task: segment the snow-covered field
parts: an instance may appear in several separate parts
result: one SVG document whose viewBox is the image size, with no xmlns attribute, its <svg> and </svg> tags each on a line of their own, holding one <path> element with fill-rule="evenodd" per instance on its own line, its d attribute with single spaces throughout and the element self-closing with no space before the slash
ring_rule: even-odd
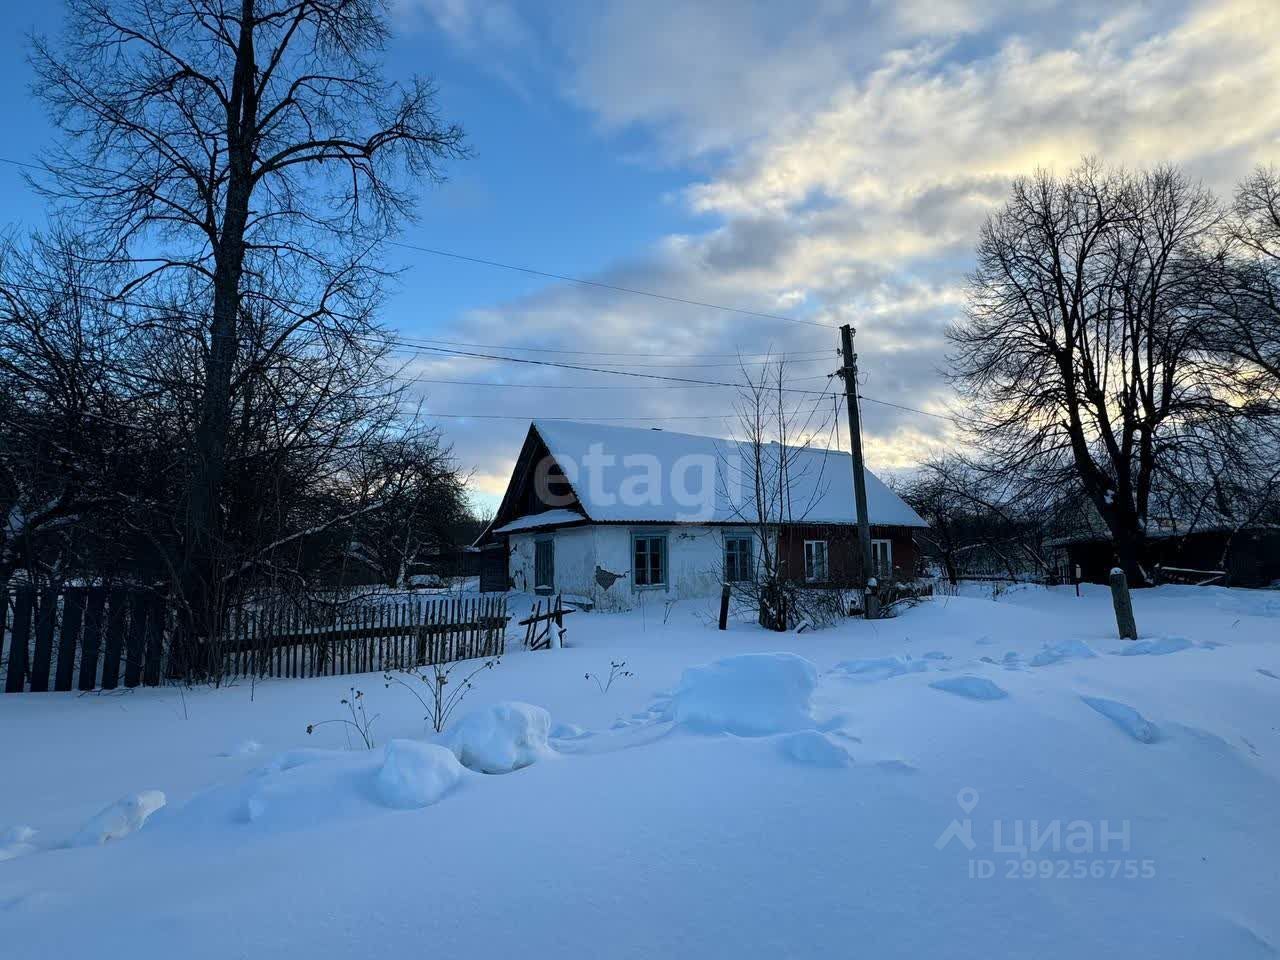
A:
<svg viewBox="0 0 1280 960">
<path fill-rule="evenodd" d="M 1022 589 L 993 600 L 966 596 L 930 601 L 889 622 L 852 621 L 817 633 L 772 635 L 746 623 L 718 633 L 699 604 L 657 605 L 625 615 L 573 614 L 565 650 L 512 654 L 480 675 L 443 747 L 428 742 L 418 702 L 375 676 L 271 682 L 214 690 L 141 689 L 113 696 L 0 695 L 0 903 L 0 955 L 17 958 L 450 957 L 1246 957 L 1275 955 L 1280 939 L 1280 593 L 1168 587 L 1134 594 L 1142 641 L 1117 641 L 1106 590 Z M 378 746 L 351 750 L 341 725 L 306 726 L 339 715 L 349 685 L 363 689 Z M 604 693 L 584 673 L 608 675 L 611 659 L 631 671 Z"/>
</svg>

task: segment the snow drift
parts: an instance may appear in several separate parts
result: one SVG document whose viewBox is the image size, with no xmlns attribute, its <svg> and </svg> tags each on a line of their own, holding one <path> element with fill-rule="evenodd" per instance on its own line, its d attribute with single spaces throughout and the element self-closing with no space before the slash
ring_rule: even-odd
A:
<svg viewBox="0 0 1280 960">
<path fill-rule="evenodd" d="M 31 841 L 36 834 L 36 830 L 26 825 L 17 825 L 0 832 L 0 861 L 10 860 L 35 851 L 36 847 Z"/>
<path fill-rule="evenodd" d="M 761 736 L 812 728 L 811 698 L 817 683 L 817 669 L 807 660 L 790 652 L 734 656 L 684 671 L 679 685 L 668 700 L 656 706 L 663 718 L 705 733 L 727 733 L 743 736 Z"/>
<path fill-rule="evenodd" d="M 483 773 L 506 773 L 527 766 L 552 753 L 547 741 L 552 723 L 549 713 L 543 708 L 516 701 L 506 701 L 472 712 L 461 719 L 442 740 L 453 752 L 462 766 Z"/>
<path fill-rule="evenodd" d="M 385 758 L 376 778 L 376 787 L 380 799 L 388 806 L 402 808 L 424 807 L 436 803 L 457 784 L 464 774 L 464 769 L 451 751 L 439 745 L 401 739 L 391 741 L 385 749 Z"/>
<path fill-rule="evenodd" d="M 166 795 L 159 790 L 147 790 L 121 799 L 107 807 L 85 824 L 71 840 L 71 846 L 95 846 L 119 839 L 140 829 L 151 815 L 166 805 Z"/>
<path fill-rule="evenodd" d="M 1131 706 L 1114 700 L 1099 697 L 1081 696 L 1082 701 L 1094 710 L 1109 720 L 1136 741 L 1149 744 L 1157 742 L 1160 738 L 1158 729 Z"/>
<path fill-rule="evenodd" d="M 1008 696 L 1006 691 L 987 678 L 969 675 L 943 678 L 929 683 L 931 688 L 950 693 L 972 700 L 987 701 L 1002 699 Z"/>
<path fill-rule="evenodd" d="M 889 656 L 885 657 L 849 660 L 840 662 L 833 668 L 833 672 L 852 679 L 867 681 L 875 681 L 887 679 L 910 673 L 926 672 L 930 667 L 925 659 L 914 660 L 909 656 Z M 926 654 L 926 659 L 935 660 L 939 657 Z"/>
<path fill-rule="evenodd" d="M 1091 659 L 1097 656 L 1096 652 L 1080 639 L 1074 638 L 1070 638 L 1054 642 L 1046 642 L 1043 646 L 1042 650 L 1030 659 L 1030 665 L 1034 667 L 1040 667 L 1078 659 Z"/>
<path fill-rule="evenodd" d="M 779 747 L 782 753 L 787 759 L 804 766 L 832 768 L 848 767 L 853 760 L 847 749 L 827 734 L 814 730 L 806 730 L 784 735 L 779 741 Z"/>
</svg>

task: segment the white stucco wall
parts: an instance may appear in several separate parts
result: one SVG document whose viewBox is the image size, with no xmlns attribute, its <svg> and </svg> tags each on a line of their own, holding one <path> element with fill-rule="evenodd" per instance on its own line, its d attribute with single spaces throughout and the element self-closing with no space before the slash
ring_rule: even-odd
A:
<svg viewBox="0 0 1280 960">
<path fill-rule="evenodd" d="M 518 533 L 510 536 L 510 573 L 516 590 L 533 590 L 535 542 L 547 536 L 555 541 L 555 592 L 589 597 L 599 611 L 631 610 L 642 597 L 646 603 L 659 599 L 683 599 L 713 595 L 719 592 L 722 572 L 724 535 L 741 535 L 747 531 L 708 526 L 634 527 L 617 523 L 570 528 L 543 533 Z M 667 535 L 668 584 L 660 588 L 634 588 L 631 577 L 632 533 Z M 621 576 L 605 587 L 597 575 L 597 570 Z"/>
</svg>

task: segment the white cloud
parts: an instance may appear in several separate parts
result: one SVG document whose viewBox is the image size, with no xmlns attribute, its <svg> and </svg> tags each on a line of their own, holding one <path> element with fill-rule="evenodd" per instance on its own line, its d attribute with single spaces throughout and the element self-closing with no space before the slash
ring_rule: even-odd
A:
<svg viewBox="0 0 1280 960">
<path fill-rule="evenodd" d="M 570 96 L 595 112 L 605 130 L 639 126 L 656 133 L 664 162 L 693 164 L 706 173 L 681 196 L 688 208 L 717 222 L 703 234 L 670 236 L 648 254 L 617 266 L 604 280 L 697 299 L 856 324 L 868 395 L 941 412 L 949 395 L 937 372 L 945 353 L 944 329 L 964 308 L 964 283 L 977 226 L 1006 193 L 1010 178 L 1042 166 L 1066 169 L 1086 154 L 1134 166 L 1174 160 L 1225 192 L 1254 164 L 1280 155 L 1280 5 L 1271 0 L 1134 3 L 1117 12 L 1111 4 L 949 2 L 818 4 L 802 22 L 776 4 L 728 2 L 690 5 L 668 0 L 643 5 L 622 1 L 592 6 L 558 29 L 575 69 L 566 83 Z M 834 347 L 834 332 L 570 287 L 556 287 L 522 301 L 472 315 L 458 331 L 476 339 L 571 349 L 698 353 Z M 539 393 L 529 412 L 591 416 L 686 414 L 727 410 L 732 398 L 722 391 L 566 392 Z M 867 406 L 870 457 L 882 466 L 901 467 L 946 436 L 948 424 L 888 407 Z M 475 451 L 486 473 L 498 478 L 519 437 Z M 584 375 L 503 369 L 501 374 L 534 382 L 582 382 Z M 830 373 L 832 362 L 805 365 L 802 374 Z M 723 431 L 715 422 L 690 422 L 694 431 Z"/>
</svg>

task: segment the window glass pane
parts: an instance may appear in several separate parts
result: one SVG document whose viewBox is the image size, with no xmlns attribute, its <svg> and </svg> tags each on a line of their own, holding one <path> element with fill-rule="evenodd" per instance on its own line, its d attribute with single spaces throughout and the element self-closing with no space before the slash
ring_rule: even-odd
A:
<svg viewBox="0 0 1280 960">
<path fill-rule="evenodd" d="M 633 571 L 633 582 L 639 586 L 660 586 L 665 584 L 666 550 L 666 537 L 643 536 L 634 538 Z"/>
<path fill-rule="evenodd" d="M 825 541 L 805 541 L 805 575 L 808 580 L 823 581 L 827 579 L 827 545 Z"/>
<path fill-rule="evenodd" d="M 725 539 L 725 577 L 728 582 L 736 582 L 749 580 L 751 576 L 751 538 L 739 537 Z"/>
</svg>

